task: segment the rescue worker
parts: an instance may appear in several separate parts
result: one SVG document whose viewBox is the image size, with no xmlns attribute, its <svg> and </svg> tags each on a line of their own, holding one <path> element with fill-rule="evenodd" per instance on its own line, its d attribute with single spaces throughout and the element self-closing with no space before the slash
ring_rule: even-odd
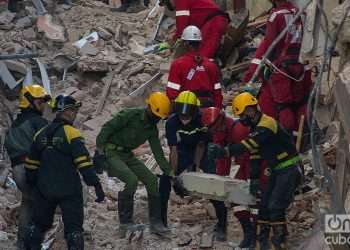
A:
<svg viewBox="0 0 350 250">
<path fill-rule="evenodd" d="M 280 41 L 270 55 L 268 59 L 271 63 L 265 67 L 265 74 L 261 74 L 259 77 L 263 84 L 260 91 L 259 98 L 259 105 L 262 112 L 276 119 L 291 134 L 298 129 L 301 115 L 306 115 L 307 104 L 308 98 L 312 88 L 311 71 L 307 65 L 303 65 L 298 61 L 300 52 L 303 34 L 303 27 L 302 16 L 295 21 L 286 34 Z M 292 3 L 287 0 L 270 0 L 275 5 L 269 16 L 266 28 L 266 33 L 264 39 L 259 46 L 256 52 L 255 58 L 253 59 L 248 71 L 245 75 L 243 81 L 248 82 L 253 75 L 263 56 L 277 37 L 285 28 L 290 20 L 292 20 L 298 11 L 297 7 Z"/>
<path fill-rule="evenodd" d="M 26 173 L 28 184 L 33 187 L 33 220 L 31 225 L 28 230 L 25 243 L 28 250 L 40 250 L 45 233 L 52 227 L 56 207 L 59 206 L 62 212 L 62 217 L 64 225 L 64 233 L 67 244 L 69 250 L 84 250 L 83 227 L 83 219 L 84 219 L 82 186 L 79 173 L 81 174 L 85 183 L 89 186 L 94 186 L 97 198 L 95 202 L 102 202 L 104 199 L 104 193 L 99 180 L 95 173 L 92 162 L 90 158 L 80 131 L 73 127 L 74 121 L 81 103 L 76 101 L 72 96 L 58 95 L 55 100 L 53 111 L 57 112 L 55 118 L 52 123 L 44 127 L 35 134 L 31 151 L 25 161 Z"/>
<path fill-rule="evenodd" d="M 176 176 L 177 176 L 186 170 L 191 171 L 198 171 L 200 166 L 201 160 L 203 156 L 205 148 L 200 116 L 199 111 L 200 102 L 194 93 L 187 91 L 183 91 L 176 97 L 174 105 L 174 113 L 169 117 L 166 123 L 166 137 L 168 145 L 170 149 L 170 153 L 169 157 L 171 166 Z M 167 212 L 168 204 L 171 188 L 171 178 L 164 174 L 160 178 L 159 191 L 161 198 L 161 204 L 162 202 L 161 210 L 162 220 L 165 226 L 167 226 Z M 176 188 L 173 189 L 177 192 Z"/>
<path fill-rule="evenodd" d="M 166 91 L 167 96 L 173 101 L 178 95 L 182 91 L 188 90 L 194 93 L 200 99 L 202 107 L 214 106 L 220 108 L 222 107 L 222 98 L 221 86 L 219 78 L 219 71 L 216 65 L 207 58 L 199 54 L 199 49 L 202 39 L 200 30 L 194 26 L 189 26 L 184 29 L 181 37 L 189 51 L 185 55 L 178 58 L 172 62 L 170 69 Z"/>
<path fill-rule="evenodd" d="M 42 86 L 34 84 L 23 87 L 20 92 L 19 103 L 20 113 L 13 122 L 5 137 L 5 141 L 4 145 L 11 160 L 12 172 L 14 180 L 17 186 L 22 193 L 22 198 L 19 213 L 17 240 L 17 249 L 20 250 L 24 249 L 25 232 L 31 220 L 32 214 L 32 206 L 31 187 L 27 185 L 24 165 L 24 161 L 31 148 L 33 135 L 48 123 L 46 119 L 42 117 L 46 105 L 51 98 Z"/>
<path fill-rule="evenodd" d="M 199 53 L 201 56 L 213 59 L 216 52 L 220 45 L 222 38 L 226 32 L 230 20 L 228 14 L 222 11 L 213 0 L 161 0 L 160 5 L 165 6 L 171 11 L 175 11 L 176 19 L 176 32 L 173 38 L 173 43 L 182 36 L 183 32 L 187 26 L 193 25 L 199 28 L 202 34 L 203 40 L 199 47 Z"/>
<path fill-rule="evenodd" d="M 158 135 L 158 130 L 157 125 L 160 120 L 167 118 L 170 110 L 170 101 L 166 95 L 160 92 L 154 92 L 149 97 L 146 102 L 148 104 L 147 108 L 137 108 L 125 109 L 116 114 L 113 119 L 104 124 L 100 132 L 97 137 L 96 144 L 100 153 L 104 153 L 108 162 L 107 172 L 109 176 L 116 177 L 120 180 L 125 183 L 124 189 L 118 193 L 118 211 L 120 226 L 120 232 L 123 236 L 127 229 L 132 228 L 133 224 L 133 218 L 134 196 L 139 180 L 145 185 L 148 195 L 148 206 L 151 232 L 161 234 L 168 232 L 168 229 L 162 224 L 160 209 L 160 200 L 157 176 L 152 173 L 143 163 L 135 157 L 132 151 L 133 150 L 143 144 L 148 140 L 156 161 L 167 177 L 173 175 L 169 162 L 165 159 Z"/>
<path fill-rule="evenodd" d="M 234 98 L 232 106 L 234 115 L 240 117 L 240 122 L 244 125 L 250 127 L 250 135 L 239 143 L 229 144 L 225 149 L 217 145 L 213 147 L 216 157 L 221 158 L 228 154 L 238 156 L 245 152 L 249 152 L 252 155 L 258 155 L 267 161 L 271 171 L 266 190 L 262 192 L 258 216 L 258 237 L 260 249 L 270 249 L 269 238 L 271 226 L 274 233 L 271 238 L 271 242 L 276 249 L 286 249 L 287 226 L 286 223 L 286 210 L 293 200 L 295 191 L 301 180 L 302 173 L 300 163 L 300 159 L 293 143 L 289 135 L 278 123 L 275 119 L 264 114 L 259 110 L 257 99 L 249 93 L 245 92 Z M 259 165 L 252 163 L 251 168 L 251 188 L 257 189 L 259 182 L 257 179 L 253 179 L 259 171 Z"/>
<path fill-rule="evenodd" d="M 207 156 L 209 161 L 206 165 L 211 165 L 215 166 L 208 170 L 204 170 L 204 172 L 226 176 L 230 175 L 231 161 L 230 155 L 222 159 L 212 159 L 211 144 L 212 143 L 222 146 L 226 146 L 230 143 L 238 143 L 249 135 L 249 128 L 245 126 L 239 121 L 225 115 L 224 111 L 214 107 L 210 107 L 208 108 L 202 109 L 202 122 L 203 126 L 207 127 L 210 139 Z M 256 220 L 257 210 L 255 206 L 250 207 L 241 205 L 235 205 L 233 208 L 234 214 L 239 221 L 243 230 L 243 239 L 237 246 L 241 248 L 255 248 L 256 234 Z M 218 222 L 216 229 L 216 238 L 220 240 L 226 240 L 227 210 L 224 203 L 219 201 L 212 201 L 217 214 Z M 240 166 L 235 178 L 247 181 L 250 181 L 250 173 L 251 161 L 249 153 L 247 152 L 235 157 L 235 163 Z M 261 164 L 260 179 L 260 185 L 259 190 L 263 190 L 265 188 L 267 181 L 266 170 L 266 163 L 257 162 Z M 258 189 L 252 193 L 256 195 Z M 213 160 L 213 164 L 210 164 Z"/>
</svg>

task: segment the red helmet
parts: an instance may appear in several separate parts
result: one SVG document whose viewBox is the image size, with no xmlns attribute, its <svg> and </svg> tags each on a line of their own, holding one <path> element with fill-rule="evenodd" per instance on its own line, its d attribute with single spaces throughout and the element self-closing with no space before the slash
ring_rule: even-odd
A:
<svg viewBox="0 0 350 250">
<path fill-rule="evenodd" d="M 220 117 L 224 117 L 225 114 L 219 108 L 215 107 L 207 107 L 209 108 L 205 108 L 201 109 L 202 112 L 201 119 L 203 126 L 209 127 L 210 126 L 214 124 Z"/>
</svg>

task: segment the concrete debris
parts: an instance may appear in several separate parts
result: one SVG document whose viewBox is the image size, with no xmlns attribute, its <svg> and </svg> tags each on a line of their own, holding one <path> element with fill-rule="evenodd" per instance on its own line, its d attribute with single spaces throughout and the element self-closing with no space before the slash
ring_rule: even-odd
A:
<svg viewBox="0 0 350 250">
<path fill-rule="evenodd" d="M 13 20 L 15 18 L 16 14 L 9 11 L 4 11 L 0 13 L 0 25 L 5 25 L 10 24 Z"/>
<path fill-rule="evenodd" d="M 50 40 L 54 42 L 58 42 L 62 43 L 66 41 L 66 39 L 64 33 L 65 32 L 63 27 L 52 22 L 52 16 L 48 14 L 47 14 L 43 16 L 38 16 L 37 20 L 37 24 L 38 32 L 43 32 L 45 37 Z"/>
<path fill-rule="evenodd" d="M 23 34 L 24 39 L 28 41 L 34 41 L 36 38 L 36 33 L 33 28 L 31 28 L 23 30 L 22 34 Z"/>
<path fill-rule="evenodd" d="M 0 61 L 0 77 L 3 82 L 11 89 L 15 88 L 17 85 L 17 83 L 15 79 L 11 73 L 10 72 L 7 66 L 4 62 Z"/>
<path fill-rule="evenodd" d="M 113 36 L 114 35 L 105 29 L 101 27 L 98 27 L 97 30 L 98 34 L 102 39 L 106 40 L 110 40 Z"/>
<path fill-rule="evenodd" d="M 177 242 L 178 246 L 184 247 L 185 246 L 189 245 L 191 243 L 192 239 L 191 235 L 189 234 L 191 233 L 185 232 L 181 232 L 176 236 L 178 237 Z"/>
<path fill-rule="evenodd" d="M 84 57 L 81 57 L 77 65 L 78 71 L 81 72 L 107 72 L 109 71 L 108 62 L 103 60 L 99 60 L 95 58 L 86 56 L 82 56 Z"/>
<path fill-rule="evenodd" d="M 28 28 L 32 26 L 32 22 L 30 18 L 27 16 L 22 18 L 21 18 L 17 20 L 16 25 L 15 25 L 17 29 L 21 29 Z"/>
<path fill-rule="evenodd" d="M 212 233 L 206 232 L 204 232 L 201 236 L 200 244 L 200 248 L 212 248 L 213 246 L 213 238 L 214 238 Z"/>
</svg>

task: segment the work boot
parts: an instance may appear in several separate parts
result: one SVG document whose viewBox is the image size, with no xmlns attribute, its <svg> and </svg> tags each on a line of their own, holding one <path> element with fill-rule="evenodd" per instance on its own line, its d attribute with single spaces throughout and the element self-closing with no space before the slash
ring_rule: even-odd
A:
<svg viewBox="0 0 350 250">
<path fill-rule="evenodd" d="M 165 201 L 161 200 L 161 211 L 160 209 L 161 214 L 161 218 L 164 226 L 167 227 L 168 227 L 167 217 L 168 207 L 168 200 Z"/>
<path fill-rule="evenodd" d="M 44 234 L 43 230 L 42 230 L 34 224 L 31 224 L 28 229 L 26 237 L 24 244 L 25 244 L 25 248 L 31 250 L 41 250 L 41 244 L 44 238 Z"/>
<path fill-rule="evenodd" d="M 142 5 L 141 6 L 140 0 L 135 0 L 137 1 L 133 1 L 130 5 L 131 6 L 127 8 L 126 12 L 129 13 L 137 13 L 142 11 L 146 9 L 146 7 Z"/>
<path fill-rule="evenodd" d="M 122 192 L 118 192 L 118 208 L 119 222 L 120 224 L 119 229 L 121 237 L 125 237 L 126 231 L 127 233 L 128 228 L 133 226 L 133 215 L 134 203 L 134 199 L 133 195 L 126 194 Z"/>
<path fill-rule="evenodd" d="M 272 227 L 273 235 L 271 238 L 272 245 L 274 246 L 274 249 L 279 250 L 285 250 L 286 248 L 286 244 L 287 230 L 287 226 L 285 221 L 281 222 L 272 223 Z"/>
<path fill-rule="evenodd" d="M 217 201 L 211 201 L 214 206 L 216 213 L 217 219 L 218 217 L 218 222 L 216 225 L 214 230 L 215 234 L 215 239 L 218 241 L 222 242 L 226 241 L 227 237 L 227 209 L 223 202 Z"/>
<path fill-rule="evenodd" d="M 254 249 L 256 244 L 256 225 L 248 218 L 240 219 L 239 220 L 239 221 L 241 225 L 243 233 L 243 240 L 240 242 L 239 247 L 241 248 Z"/>
<path fill-rule="evenodd" d="M 271 248 L 270 241 L 269 243 L 270 231 L 270 225 L 268 221 L 258 221 L 257 224 L 257 234 L 258 242 L 257 240 L 258 245 L 257 249 L 264 250 L 270 250 Z"/>
<path fill-rule="evenodd" d="M 84 250 L 84 240 L 82 232 L 74 232 L 67 234 L 66 239 L 68 250 Z"/>
<path fill-rule="evenodd" d="M 170 230 L 166 227 L 164 225 L 162 221 L 160 210 L 161 210 L 161 204 L 159 195 L 152 195 L 148 194 L 148 206 L 149 212 L 150 230 L 151 232 L 156 234 L 163 235 L 169 232 Z"/>
</svg>

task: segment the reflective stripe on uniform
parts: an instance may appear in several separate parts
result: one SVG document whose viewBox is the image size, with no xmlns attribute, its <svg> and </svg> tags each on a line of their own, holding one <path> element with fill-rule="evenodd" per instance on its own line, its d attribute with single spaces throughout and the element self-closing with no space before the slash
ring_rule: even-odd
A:
<svg viewBox="0 0 350 250">
<path fill-rule="evenodd" d="M 247 211 L 251 210 L 249 208 L 249 207 L 241 205 L 239 206 L 234 206 L 233 209 L 234 212 Z"/>
<path fill-rule="evenodd" d="M 287 157 L 288 155 L 288 153 L 287 152 L 283 152 L 277 155 L 277 157 L 278 160 L 281 160 Z"/>
<path fill-rule="evenodd" d="M 26 163 L 36 165 L 40 165 L 40 162 L 35 160 L 33 160 L 26 158 L 25 161 Z"/>
<path fill-rule="evenodd" d="M 78 165 L 77 168 L 79 169 L 84 167 L 93 166 L 93 165 L 91 161 L 87 162 L 84 162 Z"/>
<path fill-rule="evenodd" d="M 216 83 L 214 86 L 214 90 L 222 89 L 221 88 L 221 84 L 220 83 Z"/>
<path fill-rule="evenodd" d="M 172 89 L 179 90 L 180 90 L 181 87 L 182 86 L 176 83 L 170 82 L 170 80 L 167 84 L 167 87 Z"/>
<path fill-rule="evenodd" d="M 272 13 L 269 19 L 269 22 L 273 22 L 276 17 L 280 14 L 288 14 L 292 13 L 291 11 L 286 9 L 283 9 Z"/>
<path fill-rule="evenodd" d="M 35 170 L 39 168 L 37 165 L 27 164 L 25 164 L 25 168 L 33 170 Z"/>
<path fill-rule="evenodd" d="M 251 63 L 254 64 L 255 64 L 259 65 L 261 62 L 261 60 L 256 58 L 255 58 L 253 59 L 252 59 Z"/>
<path fill-rule="evenodd" d="M 259 209 L 254 208 L 250 208 L 250 213 L 256 215 L 258 214 L 259 210 Z"/>
<path fill-rule="evenodd" d="M 76 164 L 80 162 L 88 160 L 88 157 L 84 155 L 84 156 L 77 157 L 74 161 L 75 164 L 76 162 Z"/>
<path fill-rule="evenodd" d="M 249 138 L 248 141 L 254 148 L 258 148 L 259 146 L 253 139 Z"/>
<path fill-rule="evenodd" d="M 254 150 L 253 149 L 246 141 L 247 140 L 242 140 L 241 143 L 250 151 Z"/>
<path fill-rule="evenodd" d="M 182 10 L 180 11 L 176 11 L 176 16 L 189 16 L 190 15 L 190 11 L 188 10 Z"/>
</svg>

